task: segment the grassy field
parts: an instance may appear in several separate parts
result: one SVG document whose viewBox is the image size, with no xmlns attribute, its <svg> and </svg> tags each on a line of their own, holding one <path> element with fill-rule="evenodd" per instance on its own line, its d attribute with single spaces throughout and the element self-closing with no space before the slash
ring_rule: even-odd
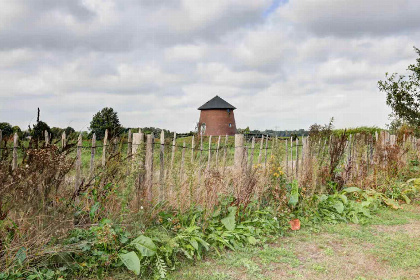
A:
<svg viewBox="0 0 420 280">
<path fill-rule="evenodd" d="M 214 256 L 194 266 L 189 265 L 183 267 L 177 272 L 170 275 L 169 279 L 177 280 L 184 279 L 210 280 L 225 279 L 334 279 L 420 279 L 420 206 L 405 205 L 403 210 L 381 209 L 377 216 L 367 225 L 342 224 L 330 225 L 322 225 L 316 228 L 304 228 L 300 231 L 290 232 L 284 237 L 279 238 L 273 243 L 258 247 L 247 247 L 234 252 L 226 253 L 220 257 Z"/>
</svg>

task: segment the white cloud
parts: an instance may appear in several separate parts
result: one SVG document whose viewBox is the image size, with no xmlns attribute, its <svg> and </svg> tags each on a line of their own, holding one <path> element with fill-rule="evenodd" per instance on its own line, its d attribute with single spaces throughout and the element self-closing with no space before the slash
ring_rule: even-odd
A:
<svg viewBox="0 0 420 280">
<path fill-rule="evenodd" d="M 26 127 L 36 114 L 36 107 L 41 107 L 41 118 L 54 126 L 72 125 L 77 129 L 85 129 L 95 112 L 106 106 L 111 106 L 118 112 L 123 126 L 158 126 L 179 131 L 193 130 L 199 115 L 197 108 L 215 95 L 219 95 L 238 108 L 235 113 L 239 127 L 292 129 L 307 128 L 313 123 L 325 123 L 334 115 L 337 127 L 369 125 L 384 126 L 389 110 L 385 104 L 385 95 L 377 90 L 377 81 L 384 78 L 386 72 L 404 72 L 407 66 L 415 61 L 416 55 L 411 47 L 420 41 L 419 3 L 413 0 L 389 1 L 326 1 L 292 0 L 281 5 L 273 13 L 265 14 L 272 1 L 264 0 L 227 0 L 221 1 L 173 0 L 115 1 L 83 0 L 79 1 L 47 0 L 31 1 L 3 1 L 0 11 L 0 120 Z"/>
</svg>

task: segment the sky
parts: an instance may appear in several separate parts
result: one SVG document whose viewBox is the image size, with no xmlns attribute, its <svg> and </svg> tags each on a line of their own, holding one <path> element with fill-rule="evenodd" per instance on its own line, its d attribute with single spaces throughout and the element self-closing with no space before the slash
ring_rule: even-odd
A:
<svg viewBox="0 0 420 280">
<path fill-rule="evenodd" d="M 390 109 L 386 106 L 384 93 L 379 92 L 377 82 L 384 79 L 386 72 L 405 73 L 407 66 L 415 62 L 416 56 L 412 46 L 420 47 L 420 1 L 412 0 L 161 0 L 0 0 L 0 122 L 8 122 L 24 129 L 36 121 L 37 106 L 41 111 L 41 119 L 51 126 L 65 127 L 71 126 L 78 130 L 87 130 L 93 115 L 104 107 L 111 107 L 118 112 L 121 124 L 126 127 L 140 127 L 153 126 L 180 132 L 193 131 L 200 116 L 197 108 L 217 94 L 235 107 L 236 124 L 239 128 L 288 130 L 306 128 L 315 123 L 325 124 L 334 116 L 336 128 L 363 126 L 386 126 Z"/>
</svg>

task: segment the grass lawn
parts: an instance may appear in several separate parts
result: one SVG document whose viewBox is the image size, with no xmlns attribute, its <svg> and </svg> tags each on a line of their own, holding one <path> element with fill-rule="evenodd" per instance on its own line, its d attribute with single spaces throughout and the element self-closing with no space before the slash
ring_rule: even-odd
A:
<svg viewBox="0 0 420 280">
<path fill-rule="evenodd" d="M 323 225 L 317 228 L 304 228 L 300 231 L 290 232 L 284 237 L 278 238 L 274 243 L 265 245 L 261 247 L 246 247 L 234 252 L 230 251 L 219 257 L 215 256 L 199 262 L 195 265 L 185 265 L 175 272 L 169 275 L 169 279 L 278 279 L 420 279 L 420 204 L 415 205 L 407 205 L 401 210 L 382 209 L 368 225 L 341 224 L 333 225 Z"/>
</svg>

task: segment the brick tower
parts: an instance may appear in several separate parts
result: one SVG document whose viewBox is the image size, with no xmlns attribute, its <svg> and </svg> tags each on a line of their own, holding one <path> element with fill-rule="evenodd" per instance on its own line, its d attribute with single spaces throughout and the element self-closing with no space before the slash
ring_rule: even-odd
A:
<svg viewBox="0 0 420 280">
<path fill-rule="evenodd" d="M 216 96 L 197 109 L 201 111 L 198 127 L 199 135 L 203 129 L 203 136 L 235 135 L 236 131 L 236 127 L 234 115 L 234 111 L 236 108 L 218 96 Z"/>
</svg>

